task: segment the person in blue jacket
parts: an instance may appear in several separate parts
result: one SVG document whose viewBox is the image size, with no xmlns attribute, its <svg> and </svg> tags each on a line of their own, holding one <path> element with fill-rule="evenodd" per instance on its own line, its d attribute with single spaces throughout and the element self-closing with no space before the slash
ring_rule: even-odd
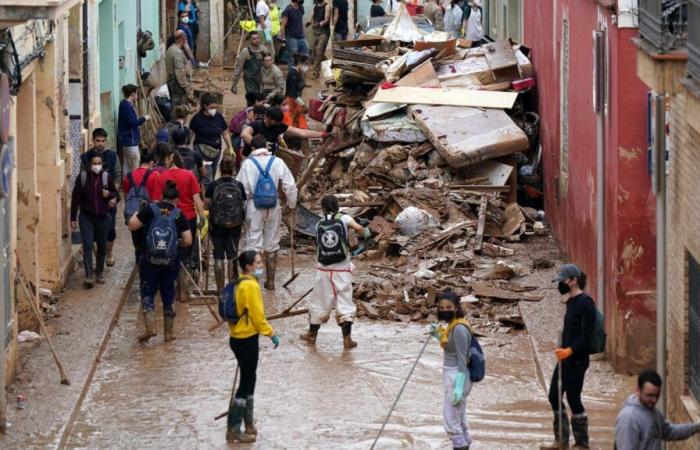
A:
<svg viewBox="0 0 700 450">
<path fill-rule="evenodd" d="M 198 6 L 194 0 L 180 0 L 178 8 L 179 12 L 187 11 L 189 15 L 188 18 L 188 24 L 193 36 L 193 46 L 191 49 L 193 54 L 197 53 L 196 52 L 196 47 L 197 37 L 199 32 L 198 19 Z"/>
<path fill-rule="evenodd" d="M 123 161 L 123 174 L 126 175 L 133 170 L 139 167 L 140 155 L 139 147 L 140 141 L 140 127 L 144 122 L 150 118 L 148 114 L 139 118 L 135 107 L 135 103 L 138 97 L 138 87 L 132 84 L 128 84 L 122 87 L 124 99 L 120 102 L 118 114 L 118 144 L 121 150 Z"/>
</svg>

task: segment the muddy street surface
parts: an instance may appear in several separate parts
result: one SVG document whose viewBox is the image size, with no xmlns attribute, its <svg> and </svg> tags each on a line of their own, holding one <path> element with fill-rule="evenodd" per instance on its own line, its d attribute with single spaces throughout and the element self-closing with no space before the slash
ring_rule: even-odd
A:
<svg viewBox="0 0 700 450">
<path fill-rule="evenodd" d="M 136 442 L 139 448 L 225 448 L 225 419 L 214 421 L 214 417 L 227 409 L 236 365 L 223 327 L 213 334 L 206 330 L 214 321 L 204 304 L 178 304 L 176 327 L 177 340 L 166 345 L 162 340 L 162 326 L 159 321 L 159 336 L 144 346 L 135 341 L 140 328 L 137 297 L 133 291 L 109 342 L 66 444 L 70 448 L 132 448 Z M 343 351 L 339 327 L 328 323 L 321 331 L 315 350 L 297 339 L 306 326 L 304 315 L 272 322 L 283 343 L 275 351 L 267 338 L 261 338 L 261 354 L 256 392 L 256 413 L 259 431 L 258 442 L 247 448 L 273 449 L 284 448 L 369 448 L 424 341 L 427 325 L 360 320 L 353 333 L 360 346 L 352 351 Z M 551 436 L 551 416 L 536 361 L 540 358 L 546 375 L 551 374 L 550 353 L 534 354 L 530 336 L 524 333 L 482 338 L 488 360 L 488 377 L 474 388 L 468 399 L 468 414 L 475 448 L 535 448 Z M 427 348 L 384 433 L 377 448 L 449 448 L 449 443 L 442 428 L 442 351 L 434 340 Z M 612 424 L 623 391 L 605 363 L 594 362 L 586 385 L 584 401 L 589 411 L 594 448 L 612 448 Z M 287 292 L 279 287 L 274 295 L 264 294 L 268 315 L 282 310 L 311 286 L 314 273 L 306 269 Z M 290 272 L 283 266 L 277 280 L 286 280 Z M 297 267 L 312 267 L 308 256 Z M 546 309 L 555 310 L 561 305 L 552 304 Z"/>
</svg>

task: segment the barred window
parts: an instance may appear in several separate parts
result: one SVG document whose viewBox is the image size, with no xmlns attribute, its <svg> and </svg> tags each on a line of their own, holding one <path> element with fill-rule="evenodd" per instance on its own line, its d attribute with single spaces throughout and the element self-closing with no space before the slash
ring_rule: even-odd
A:
<svg viewBox="0 0 700 450">
<path fill-rule="evenodd" d="M 689 390 L 696 400 L 700 401 L 700 265 L 692 255 L 688 255 L 688 262 L 689 314 L 689 347 L 688 352 L 689 380 Z"/>
</svg>

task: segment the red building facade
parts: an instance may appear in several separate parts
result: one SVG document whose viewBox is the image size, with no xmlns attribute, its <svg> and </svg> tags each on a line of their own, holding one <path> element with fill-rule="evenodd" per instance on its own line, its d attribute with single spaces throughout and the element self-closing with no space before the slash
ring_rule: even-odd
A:
<svg viewBox="0 0 700 450">
<path fill-rule="evenodd" d="M 537 76 L 547 215 L 554 234 L 570 260 L 589 274 L 589 292 L 596 298 L 603 286 L 609 358 L 617 370 L 632 371 L 655 364 L 655 200 L 647 167 L 647 89 L 636 75 L 636 49 L 630 40 L 638 34 L 633 10 L 625 11 L 631 1 L 593 0 L 523 0 L 524 44 L 532 49 L 531 57 Z M 602 143 L 604 159 L 604 202 L 598 201 L 597 153 Z M 594 32 L 601 32 L 602 52 L 602 63 L 595 64 Z M 597 243 L 599 235 L 604 242 L 602 271 L 598 271 Z M 605 89 L 597 91 L 594 84 L 596 68 L 604 75 L 600 84 Z M 601 92 L 600 101 L 600 114 L 594 111 L 595 92 Z M 598 214 L 604 218 L 603 228 L 599 232 Z"/>
</svg>

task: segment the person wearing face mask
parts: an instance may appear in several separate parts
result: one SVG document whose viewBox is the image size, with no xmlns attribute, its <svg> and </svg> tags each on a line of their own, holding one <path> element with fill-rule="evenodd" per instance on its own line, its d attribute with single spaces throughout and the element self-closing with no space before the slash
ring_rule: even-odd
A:
<svg viewBox="0 0 700 450">
<path fill-rule="evenodd" d="M 191 49 L 193 58 L 191 61 L 194 67 L 196 63 L 196 57 L 194 56 L 196 51 L 193 32 L 192 31 L 189 24 L 189 15 L 188 11 L 181 11 L 178 13 L 179 19 L 177 29 L 179 31 L 181 31 L 185 34 L 187 46 Z"/>
<path fill-rule="evenodd" d="M 204 189 L 215 177 L 217 172 L 218 164 L 222 155 L 222 138 L 227 147 L 226 154 L 232 154 L 232 143 L 227 123 L 222 114 L 218 112 L 219 106 L 217 96 L 212 93 L 205 93 L 201 95 L 200 105 L 201 103 L 200 111 L 193 116 L 190 122 L 190 129 L 194 134 L 193 147 L 202 155 L 208 174 L 203 181 Z"/>
<path fill-rule="evenodd" d="M 266 138 L 257 134 L 252 141 L 253 152 L 242 163 L 237 179 L 245 187 L 246 208 L 245 226 L 246 238 L 246 250 L 265 251 L 266 277 L 265 288 L 269 290 L 275 290 L 275 276 L 277 256 L 281 236 L 280 231 L 282 215 L 279 199 L 274 202 L 274 206 L 256 206 L 260 204 L 257 194 L 258 179 L 265 173 L 269 176 L 275 187 L 280 186 L 285 195 L 287 208 L 292 211 L 296 206 L 298 193 L 293 175 L 283 160 L 274 156 L 267 148 Z M 276 192 L 278 199 L 280 192 Z"/>
<path fill-rule="evenodd" d="M 351 254 L 348 239 L 348 230 L 351 229 L 366 239 L 371 238 L 371 231 L 359 224 L 349 215 L 340 213 L 338 199 L 333 195 L 325 195 L 321 200 L 321 205 L 323 212 L 323 217 L 317 226 L 316 252 L 317 260 L 317 268 L 311 302 L 309 302 L 309 331 L 299 337 L 311 345 L 315 345 L 320 326 L 328 321 L 333 307 L 336 312 L 336 321 L 342 330 L 344 349 L 350 349 L 356 347 L 357 343 L 351 339 L 351 331 L 357 309 L 353 301 L 352 274 L 354 267 L 351 260 Z"/>
<path fill-rule="evenodd" d="M 472 329 L 460 304 L 460 297 L 454 292 L 448 289 L 440 293 L 437 298 L 438 320 L 447 324 L 447 326 L 434 324 L 431 328 L 431 333 L 439 342 L 444 351 L 443 368 L 444 391 L 443 410 L 443 425 L 452 442 L 453 450 L 468 450 L 472 442 L 466 416 L 466 399 L 471 390 L 472 385 L 467 364 L 469 360 L 469 351 L 472 339 Z"/>
<path fill-rule="evenodd" d="M 276 350 L 279 345 L 280 341 L 275 332 L 266 319 L 263 300 L 259 282 L 263 275 L 263 262 L 260 254 L 253 250 L 248 250 L 241 253 L 238 257 L 240 276 L 236 281 L 234 287 L 236 307 L 239 320 L 234 324 L 229 324 L 229 330 L 230 336 L 229 343 L 236 359 L 240 370 L 240 383 L 230 404 L 227 419 L 226 439 L 228 443 L 250 443 L 256 441 L 257 430 L 254 421 L 254 396 L 256 384 L 256 375 L 259 356 L 259 338 L 261 334 L 270 338 Z M 242 422 L 245 426 L 244 432 L 240 431 Z"/>
<path fill-rule="evenodd" d="M 246 93 L 258 93 L 262 92 L 262 81 L 261 70 L 263 66 L 264 54 L 269 54 L 270 52 L 268 48 L 261 44 L 261 37 L 259 32 L 255 30 L 249 33 L 248 38 L 248 45 L 242 49 L 237 59 L 232 82 L 231 91 L 234 95 L 238 93 L 238 83 L 242 74 L 244 83 Z"/>
<path fill-rule="evenodd" d="M 186 42 L 186 34 L 181 30 L 177 30 L 174 35 L 175 42 L 167 48 L 165 57 L 166 77 L 169 94 L 173 111 L 185 105 L 188 97 L 191 95 L 191 68 L 188 62 L 184 49 Z"/>
<path fill-rule="evenodd" d="M 103 168 L 103 161 L 100 155 L 95 155 L 91 158 L 89 170 L 82 169 L 75 183 L 72 191 L 70 217 L 72 231 L 80 229 L 83 247 L 83 260 L 85 272 L 84 286 L 91 288 L 96 280 L 100 284 L 105 284 L 104 271 L 108 232 L 110 225 L 110 218 L 109 214 L 110 202 L 118 197 L 113 179 Z M 96 265 L 93 269 L 93 247 L 96 243 Z"/>
<path fill-rule="evenodd" d="M 554 414 L 553 428 L 555 440 L 550 444 L 542 445 L 540 449 L 549 449 L 568 448 L 570 432 L 572 430 L 577 448 L 589 448 L 588 419 L 585 409 L 581 401 L 581 396 L 586 372 L 590 363 L 589 346 L 595 323 L 596 314 L 594 300 L 584 291 L 587 281 L 587 275 L 575 264 L 563 264 L 558 275 L 553 281 L 557 283 L 557 289 L 562 296 L 567 296 L 566 310 L 559 348 L 554 349 L 558 364 L 554 371 L 549 388 L 549 401 Z M 564 393 L 571 411 L 571 424 L 564 409 L 559 410 Z M 559 373 L 561 369 L 561 388 L 559 384 Z"/>
<path fill-rule="evenodd" d="M 198 6 L 194 0 L 180 0 L 178 8 L 178 12 L 187 11 L 188 13 L 188 26 L 192 32 L 193 40 L 193 44 L 192 51 L 195 52 L 196 51 L 197 39 L 199 32 L 199 24 L 198 22 L 199 10 Z"/>
<path fill-rule="evenodd" d="M 128 84 L 122 87 L 124 98 L 119 104 L 118 119 L 118 141 L 121 151 L 121 156 L 124 161 L 122 165 L 124 174 L 128 173 L 139 166 L 140 156 L 139 143 L 140 145 L 140 127 L 150 118 L 148 114 L 139 118 L 136 111 L 135 104 L 138 97 L 138 87 L 132 84 Z"/>
</svg>

